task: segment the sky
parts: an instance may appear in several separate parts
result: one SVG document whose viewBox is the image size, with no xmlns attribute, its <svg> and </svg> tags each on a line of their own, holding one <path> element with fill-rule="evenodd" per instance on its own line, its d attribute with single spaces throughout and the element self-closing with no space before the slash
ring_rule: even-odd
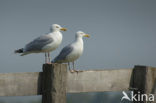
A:
<svg viewBox="0 0 156 103">
<path fill-rule="evenodd" d="M 56 23 L 69 30 L 65 32 L 62 32 L 63 36 L 63 40 L 61 45 L 56 50 L 51 53 L 51 58 L 53 58 L 58 55 L 58 54 L 62 48 L 72 42 L 75 38 L 75 33 L 80 30 L 83 31 L 91 36 L 90 38 L 84 38 L 84 52 L 82 56 L 76 61 L 76 69 L 109 69 L 128 68 L 132 68 L 136 65 L 146 65 L 156 67 L 156 5 L 156 0 L 68 0 L 64 1 L 58 0 L 0 0 L 0 58 L 0 73 L 13 72 L 37 72 L 42 71 L 42 65 L 44 62 L 44 54 L 32 54 L 22 57 L 17 54 L 14 54 L 14 50 L 24 47 L 27 43 L 31 41 L 37 37 L 46 33 L 50 32 L 50 26 Z"/>
</svg>

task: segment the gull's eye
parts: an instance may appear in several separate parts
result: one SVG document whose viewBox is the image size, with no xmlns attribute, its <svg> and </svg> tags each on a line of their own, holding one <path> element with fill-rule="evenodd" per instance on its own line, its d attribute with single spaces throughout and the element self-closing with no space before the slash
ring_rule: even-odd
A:
<svg viewBox="0 0 156 103">
<path fill-rule="evenodd" d="M 59 28 L 57 25 L 56 28 Z"/>
</svg>

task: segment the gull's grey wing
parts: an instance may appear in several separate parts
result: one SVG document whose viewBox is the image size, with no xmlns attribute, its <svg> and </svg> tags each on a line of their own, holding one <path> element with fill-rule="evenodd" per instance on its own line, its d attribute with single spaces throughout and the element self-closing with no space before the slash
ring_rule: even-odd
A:
<svg viewBox="0 0 156 103">
<path fill-rule="evenodd" d="M 72 52 L 73 48 L 71 45 L 69 45 L 65 47 L 61 50 L 60 54 L 51 62 L 58 62 L 65 59 L 68 55 Z"/>
<path fill-rule="evenodd" d="M 48 44 L 54 41 L 53 40 L 49 35 L 44 35 L 42 36 L 41 36 L 35 39 L 31 42 L 29 43 L 25 46 L 25 50 L 26 52 L 29 51 L 38 51 L 42 50 L 43 47 Z"/>
</svg>

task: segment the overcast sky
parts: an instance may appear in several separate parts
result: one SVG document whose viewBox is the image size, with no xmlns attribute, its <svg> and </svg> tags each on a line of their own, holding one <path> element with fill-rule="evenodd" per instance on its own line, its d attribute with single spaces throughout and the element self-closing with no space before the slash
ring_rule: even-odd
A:
<svg viewBox="0 0 156 103">
<path fill-rule="evenodd" d="M 69 30 L 66 32 L 62 32 L 64 37 L 62 43 L 58 49 L 51 53 L 53 58 L 57 55 L 64 46 L 70 43 L 74 40 L 76 31 L 81 30 L 91 35 L 91 38 L 84 38 L 84 54 L 80 57 L 76 63 L 77 69 L 96 69 L 127 68 L 131 68 L 135 65 L 143 65 L 156 66 L 156 0 L 65 0 L 10 0 L 0 0 L 0 65 L 1 66 L 0 71 L 1 73 L 8 72 L 37 72 L 42 70 L 42 65 L 44 62 L 44 54 L 33 54 L 22 57 L 17 54 L 14 54 L 14 50 L 20 48 L 24 47 L 24 45 L 39 36 L 49 32 L 50 26 L 55 23 L 59 24 L 63 27 L 67 28 Z"/>
<path fill-rule="evenodd" d="M 156 66 L 155 62 L 156 60 L 156 1 L 154 0 L 88 0 L 76 0 L 78 1 L 70 0 L 65 1 L 53 0 L 24 0 L 1 0 L 0 5 L 0 48 L 1 46 L 0 55 L 1 55 L 0 62 L 1 67 L 0 72 L 28 72 L 41 71 L 42 64 L 44 63 L 44 54 L 33 54 L 22 57 L 16 54 L 14 54 L 14 50 L 23 47 L 27 43 L 39 36 L 49 32 L 50 25 L 55 23 L 59 24 L 63 27 L 69 28 L 67 32 L 63 32 L 63 41 L 60 47 L 52 53 L 52 59 L 56 56 L 64 46 L 70 43 L 74 40 L 75 34 L 76 31 L 81 30 L 91 35 L 91 38 L 84 38 L 84 52 L 76 64 L 78 69 L 96 69 L 119 68 L 131 68 L 137 64 L 143 65 Z"/>
</svg>

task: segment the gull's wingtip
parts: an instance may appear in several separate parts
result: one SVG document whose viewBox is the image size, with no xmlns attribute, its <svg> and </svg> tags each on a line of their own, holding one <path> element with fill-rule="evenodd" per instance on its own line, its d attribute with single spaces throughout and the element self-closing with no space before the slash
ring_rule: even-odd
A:
<svg viewBox="0 0 156 103">
<path fill-rule="evenodd" d="M 18 49 L 13 52 L 15 53 L 23 53 L 23 48 L 19 49 Z"/>
</svg>

